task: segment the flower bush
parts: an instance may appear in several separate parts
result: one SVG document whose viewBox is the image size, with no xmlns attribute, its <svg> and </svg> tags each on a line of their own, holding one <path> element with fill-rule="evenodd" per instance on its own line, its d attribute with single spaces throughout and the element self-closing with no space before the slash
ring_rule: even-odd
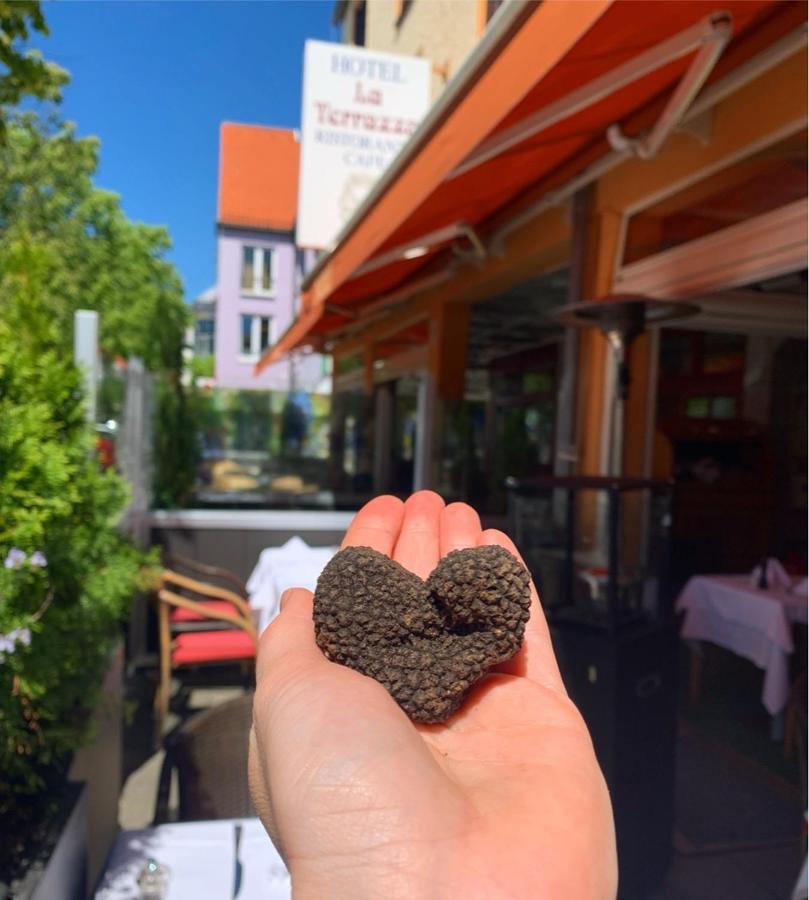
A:
<svg viewBox="0 0 809 900">
<path fill-rule="evenodd" d="M 80 374 L 63 351 L 48 339 L 48 330 L 23 329 L 7 294 L 0 319 L 0 557 L 0 747 L 0 830 L 12 833 L 16 821 L 22 829 L 36 804 L 32 799 L 62 773 L 71 753 L 87 736 L 89 717 L 101 683 L 112 644 L 119 634 L 123 615 L 133 594 L 144 585 L 145 557 L 123 538 L 115 526 L 127 500 L 124 482 L 112 472 L 102 472 L 92 453 L 92 432 L 85 422 Z"/>
</svg>

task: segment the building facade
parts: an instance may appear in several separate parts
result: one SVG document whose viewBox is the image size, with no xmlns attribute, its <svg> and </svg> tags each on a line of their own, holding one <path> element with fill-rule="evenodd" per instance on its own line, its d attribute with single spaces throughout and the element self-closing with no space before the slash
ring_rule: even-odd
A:
<svg viewBox="0 0 809 900">
<path fill-rule="evenodd" d="M 804 540 L 806 416 L 784 419 L 802 400 L 782 401 L 775 383 L 802 385 L 806 345 L 806 143 L 805 8 L 763 0 L 712 18 L 710 5 L 656 4 L 656 33 L 643 37 L 644 57 L 620 29 L 640 36 L 650 7 L 632 4 L 519 6 L 492 21 L 440 120 L 413 136 L 419 151 L 386 174 L 374 208 L 359 214 L 345 238 L 305 281 L 299 320 L 266 359 L 279 359 L 285 349 L 309 344 L 335 356 L 333 440 L 338 478 L 400 493 L 427 486 L 502 515 L 505 477 L 571 473 L 675 476 L 679 506 L 695 515 L 674 521 L 689 555 L 702 549 L 725 570 L 739 570 L 768 547 L 786 556 Z M 678 327 L 651 330 L 632 345 L 626 412 L 620 425 L 612 425 L 617 373 L 609 345 L 597 328 L 577 332 L 554 321 L 554 311 L 567 304 L 609 298 L 620 292 L 691 302 L 700 312 Z M 666 70 L 666 55 L 709 41 L 714 58 L 679 57 L 678 70 Z M 717 519 L 736 536 L 717 546 Z M 623 431 L 622 456 L 613 458 L 613 430 Z M 691 104 L 680 108 L 679 84 L 690 86 Z M 504 50 L 501 30 L 516 29 Z M 599 45 L 614 47 L 613 66 Z M 801 436 L 787 447 L 786 431 Z M 597 73 L 582 64 L 598 58 Z"/>
<path fill-rule="evenodd" d="M 196 357 L 210 357 L 214 355 L 215 349 L 216 314 L 216 289 L 213 285 L 196 298 L 193 303 L 193 332 L 191 346 Z"/>
<path fill-rule="evenodd" d="M 471 0 L 465 3 L 454 0 L 375 0 L 369 3 L 364 0 L 338 0 L 334 7 L 332 22 L 340 26 L 343 42 L 374 50 L 428 58 L 432 61 L 432 95 L 433 101 L 459 69 L 485 30 L 487 23 L 499 5 L 499 0 Z"/>
<path fill-rule="evenodd" d="M 246 390 L 329 392 L 328 365 L 319 354 L 297 354 L 274 365 L 256 376 L 253 369 L 263 354 L 295 319 L 299 286 L 309 257 L 295 247 L 294 235 L 297 194 L 299 148 L 297 136 L 293 130 L 227 123 L 220 130 L 220 163 L 217 226 L 217 262 L 215 346 L 215 378 L 218 387 Z"/>
</svg>

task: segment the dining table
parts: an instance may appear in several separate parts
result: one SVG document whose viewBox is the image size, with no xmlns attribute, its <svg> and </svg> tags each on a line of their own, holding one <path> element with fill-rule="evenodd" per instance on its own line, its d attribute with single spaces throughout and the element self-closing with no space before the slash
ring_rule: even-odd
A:
<svg viewBox="0 0 809 900">
<path fill-rule="evenodd" d="M 750 575 L 698 575 L 689 579 L 676 601 L 677 610 L 684 613 L 680 637 L 689 642 L 711 642 L 749 660 L 764 672 L 761 700 L 770 715 L 777 716 L 783 711 L 789 697 L 789 658 L 794 650 L 792 631 L 794 624 L 807 624 L 807 594 L 794 590 L 791 585 L 780 584 L 760 589 Z M 698 645 L 692 643 L 691 700 L 697 699 L 701 680 L 701 656 Z"/>
<path fill-rule="evenodd" d="M 95 894 L 95 900 L 289 900 L 291 892 L 289 871 L 258 818 L 246 818 L 164 824 L 150 828 L 120 831 L 115 841 Z"/>
</svg>

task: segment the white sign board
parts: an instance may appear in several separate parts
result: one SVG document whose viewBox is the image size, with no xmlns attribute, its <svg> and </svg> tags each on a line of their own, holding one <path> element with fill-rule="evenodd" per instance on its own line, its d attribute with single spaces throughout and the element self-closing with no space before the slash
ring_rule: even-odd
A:
<svg viewBox="0 0 809 900">
<path fill-rule="evenodd" d="M 307 40 L 305 47 L 301 136 L 301 157 L 296 240 L 299 247 L 330 249 L 341 229 L 418 125 L 430 104 L 430 65 L 429 60 L 367 50 L 346 45 Z"/>
</svg>

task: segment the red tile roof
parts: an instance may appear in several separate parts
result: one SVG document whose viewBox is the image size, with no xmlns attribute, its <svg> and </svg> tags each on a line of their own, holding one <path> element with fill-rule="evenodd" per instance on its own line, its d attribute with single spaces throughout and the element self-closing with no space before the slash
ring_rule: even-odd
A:
<svg viewBox="0 0 809 900">
<path fill-rule="evenodd" d="M 219 224 L 288 231 L 294 229 L 296 217 L 299 162 L 299 145 L 293 130 L 231 123 L 223 123 L 220 128 L 220 157 L 217 220 Z"/>
</svg>

